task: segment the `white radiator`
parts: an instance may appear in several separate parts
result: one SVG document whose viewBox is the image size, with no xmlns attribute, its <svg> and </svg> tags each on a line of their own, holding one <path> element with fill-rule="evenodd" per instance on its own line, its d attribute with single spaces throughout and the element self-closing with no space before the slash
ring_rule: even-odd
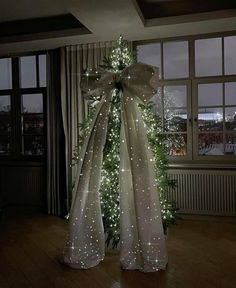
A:
<svg viewBox="0 0 236 288">
<path fill-rule="evenodd" d="M 175 201 L 180 210 L 181 213 L 186 213 L 216 215 L 236 215 L 236 171 L 204 170 L 170 170 L 168 173 L 171 179 L 175 179 L 177 182 L 177 187 L 174 189 L 170 189 L 168 193 L 168 198 Z"/>
</svg>

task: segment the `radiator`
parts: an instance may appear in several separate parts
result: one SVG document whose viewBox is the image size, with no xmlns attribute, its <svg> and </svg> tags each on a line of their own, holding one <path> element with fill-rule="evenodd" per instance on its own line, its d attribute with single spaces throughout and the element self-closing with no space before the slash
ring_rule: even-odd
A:
<svg viewBox="0 0 236 288">
<path fill-rule="evenodd" d="M 171 179 L 175 179 L 177 182 L 177 187 L 174 189 L 169 189 L 168 194 L 168 199 L 175 201 L 180 213 L 204 214 L 207 215 L 236 215 L 236 171 L 202 170 L 170 170 L 168 173 Z"/>
</svg>

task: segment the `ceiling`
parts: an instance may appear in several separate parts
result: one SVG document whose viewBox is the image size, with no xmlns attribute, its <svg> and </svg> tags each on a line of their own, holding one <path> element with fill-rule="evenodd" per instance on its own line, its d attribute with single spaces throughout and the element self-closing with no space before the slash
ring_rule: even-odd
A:
<svg viewBox="0 0 236 288">
<path fill-rule="evenodd" d="M 59 0 L 17 0 L 0 0 L 1 9 L 0 10 L 0 22 L 13 21 L 27 19 L 38 18 L 66 14 L 69 12 L 66 5 L 66 2 Z"/>
<path fill-rule="evenodd" d="M 50 49 L 71 44 L 96 42 L 116 39 L 121 33 L 128 40 L 142 40 L 189 35 L 236 30 L 236 0 L 160 0 L 20 0 L 0 0 L 0 55 L 10 55 L 27 51 Z"/>
<path fill-rule="evenodd" d="M 220 11 L 224 10 L 235 9 L 236 5 L 235 0 L 228 0 L 224 1 L 220 0 L 136 0 L 145 18 L 148 19 L 168 17 L 184 15 L 190 15 L 198 13 L 203 13 L 215 11 Z"/>
</svg>

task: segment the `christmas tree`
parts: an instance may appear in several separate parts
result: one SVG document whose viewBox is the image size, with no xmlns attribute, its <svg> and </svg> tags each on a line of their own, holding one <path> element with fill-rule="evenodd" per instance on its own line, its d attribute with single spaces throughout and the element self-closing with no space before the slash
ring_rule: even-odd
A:
<svg viewBox="0 0 236 288">
<path fill-rule="evenodd" d="M 120 159 L 119 154 L 121 121 L 120 112 L 120 97 L 122 97 L 121 87 L 116 87 L 113 92 L 111 101 L 112 103 L 108 117 L 108 126 L 106 142 L 103 153 L 103 160 L 100 191 L 100 195 L 103 218 L 104 231 L 106 235 L 106 244 L 115 247 L 118 245 L 120 238 L 120 233 L 119 220 L 120 216 L 119 201 L 119 163 Z M 151 102 L 140 105 L 144 122 L 147 130 L 147 134 L 150 148 L 154 156 L 156 177 L 157 190 L 160 194 L 161 213 L 164 231 L 170 223 L 174 223 L 176 218 L 176 209 L 175 205 L 167 200 L 167 192 L 169 187 L 172 187 L 176 184 L 168 178 L 167 171 L 168 162 L 165 153 L 164 145 L 165 141 L 165 136 L 162 132 L 161 122 L 158 116 L 153 113 L 154 104 Z M 120 36 L 116 45 L 112 50 L 109 57 L 105 58 L 101 67 L 107 71 L 118 72 L 129 66 L 135 62 L 135 58 L 128 48 L 127 42 Z M 73 163 L 77 162 L 79 158 L 79 152 L 84 140 L 85 139 L 96 108 L 96 104 L 100 102 L 97 94 L 90 98 L 91 105 L 90 110 L 87 120 L 81 125 L 81 133 L 79 136 L 79 145 L 74 152 Z M 92 75 L 88 72 L 85 72 L 84 78 Z M 98 72 L 95 73 L 97 78 Z"/>
</svg>

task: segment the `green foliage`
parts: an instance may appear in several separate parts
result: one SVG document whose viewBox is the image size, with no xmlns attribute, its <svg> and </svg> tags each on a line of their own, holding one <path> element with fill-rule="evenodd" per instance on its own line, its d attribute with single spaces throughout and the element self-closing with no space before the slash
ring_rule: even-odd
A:
<svg viewBox="0 0 236 288">
<path fill-rule="evenodd" d="M 147 130 L 147 134 L 150 147 L 152 151 L 155 161 L 155 165 L 156 181 L 159 193 L 161 210 L 162 219 L 163 225 L 165 232 L 169 224 L 174 224 L 176 221 L 176 213 L 177 209 L 175 203 L 167 200 L 168 198 L 167 196 L 169 188 L 173 188 L 176 186 L 176 182 L 168 177 L 167 171 L 168 167 L 168 162 L 165 151 L 166 134 L 162 134 L 162 124 L 161 120 L 159 116 L 153 113 L 154 103 L 149 101 L 147 104 L 141 104 L 140 106 L 142 113 L 143 119 Z"/>
<path fill-rule="evenodd" d="M 123 36 L 120 36 L 117 41 L 116 44 L 111 51 L 111 52 L 108 57 L 104 57 L 103 63 L 104 64 L 100 66 L 107 71 L 108 71 L 116 72 L 121 71 L 135 62 L 135 58 L 133 54 L 134 53 L 131 53 L 128 47 L 127 41 L 123 40 Z"/>
<path fill-rule="evenodd" d="M 112 103 L 111 108 L 108 115 L 108 126 L 107 137 L 104 149 L 103 156 L 103 160 L 101 180 L 100 195 L 103 218 L 104 229 L 106 236 L 106 243 L 108 247 L 111 242 L 114 249 L 118 245 L 120 238 L 120 226 L 119 219 L 120 215 L 119 204 L 119 169 L 120 159 L 119 155 L 120 139 L 120 128 L 121 124 L 120 113 L 120 94 L 118 90 L 114 90 L 112 99 Z"/>
<path fill-rule="evenodd" d="M 94 114 L 95 114 L 96 108 L 94 105 L 92 108 L 91 106 L 87 117 L 83 123 L 79 123 L 78 126 L 80 132 L 78 136 L 77 146 L 74 148 L 73 153 L 71 165 L 72 166 L 76 165 L 78 162 L 79 157 L 80 153 L 80 150 L 89 132 L 91 122 L 92 122 Z"/>
</svg>

